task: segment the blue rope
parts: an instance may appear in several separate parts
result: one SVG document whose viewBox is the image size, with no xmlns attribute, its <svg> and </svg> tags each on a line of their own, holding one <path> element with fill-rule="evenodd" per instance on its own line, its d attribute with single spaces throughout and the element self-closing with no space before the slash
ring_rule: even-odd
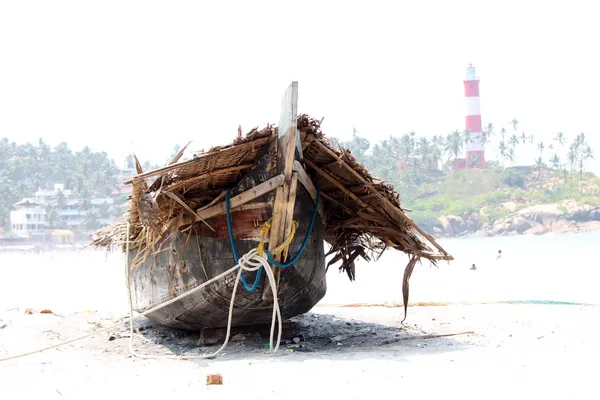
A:
<svg viewBox="0 0 600 400">
<path fill-rule="evenodd" d="M 280 268 L 286 268 L 294 264 L 298 259 L 304 250 L 307 244 L 313 228 L 318 212 L 318 208 L 320 201 L 320 190 L 321 189 L 317 188 L 317 192 L 314 210 L 308 228 L 307 232 L 303 241 L 300 248 L 296 254 L 291 260 L 286 263 L 280 263 L 275 260 L 270 252 L 266 251 L 268 261 L 274 265 Z"/>
<path fill-rule="evenodd" d="M 265 251 L 268 261 L 280 268 L 286 268 L 294 264 L 298 259 L 304 250 L 307 244 L 313 228 L 318 212 L 318 208 L 320 201 L 320 189 L 317 187 L 317 194 L 313 213 L 307 232 L 299 250 L 293 258 L 286 263 L 280 263 L 274 260 L 271 252 Z M 226 215 L 229 237 L 234 258 L 235 264 L 238 264 L 239 260 L 234 238 L 231 218 L 230 195 L 231 189 L 227 189 L 225 203 L 226 207 Z M 247 291 L 251 292 L 257 289 L 259 283 L 262 276 L 262 272 L 263 268 L 261 267 L 257 272 L 256 278 L 252 286 L 249 285 L 243 274 L 241 276 L 241 280 L 244 287 Z"/>
<path fill-rule="evenodd" d="M 226 193 L 226 215 L 229 237 L 230 241 L 235 263 L 237 265 L 239 261 L 237 250 L 235 244 L 232 226 L 231 218 L 230 195 L 231 189 L 228 189 Z M 255 281 L 252 286 L 249 285 L 243 273 L 241 275 L 241 281 L 244 287 L 248 292 L 252 292 L 256 290 L 259 284 L 262 274 L 262 266 L 257 272 Z"/>
</svg>

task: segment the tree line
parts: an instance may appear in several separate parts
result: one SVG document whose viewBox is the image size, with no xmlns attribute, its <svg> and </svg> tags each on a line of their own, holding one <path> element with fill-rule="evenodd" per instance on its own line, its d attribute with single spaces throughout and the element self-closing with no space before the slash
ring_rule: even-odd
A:
<svg viewBox="0 0 600 400">
<path fill-rule="evenodd" d="M 349 149 L 356 158 L 371 171 L 373 176 L 393 183 L 401 188 L 410 189 L 429 183 L 434 172 L 449 172 L 452 168 L 453 162 L 462 157 L 467 146 L 473 139 L 473 134 L 467 130 L 455 130 L 449 133 L 430 137 L 420 136 L 413 132 L 397 136 L 393 136 L 372 145 L 368 139 L 361 135 L 354 129 L 352 138 L 346 141 L 336 140 L 341 145 Z M 534 135 L 519 131 L 519 122 L 513 118 L 508 129 L 502 127 L 498 130 L 490 123 L 482 131 L 479 139 L 487 147 L 486 158 L 491 148 L 497 150 L 498 159 L 486 160 L 489 168 L 513 166 L 518 154 L 522 151 L 526 155 L 525 164 L 536 167 L 538 171 L 547 170 L 563 173 L 566 180 L 570 180 L 569 193 L 573 191 L 573 177 L 578 174 L 581 187 L 587 161 L 595 157 L 585 133 L 580 133 L 569 138 L 562 132 L 558 132 L 550 142 L 538 141 Z M 470 168 L 477 168 L 479 159 L 473 158 L 468 160 Z"/>
<path fill-rule="evenodd" d="M 40 188 L 52 189 L 57 182 L 74 191 L 82 210 L 90 208 L 90 198 L 109 196 L 113 190 L 122 186 L 118 167 L 106 152 L 94 152 L 87 146 L 79 151 L 73 151 L 64 142 L 52 148 L 41 139 L 36 143 L 19 144 L 4 137 L 0 142 L 0 218 L 5 226 L 12 205 L 24 197 L 31 197 Z M 393 183 L 396 188 L 413 193 L 425 190 L 442 174 L 451 170 L 453 162 L 462 156 L 467 145 L 473 138 L 473 134 L 465 130 L 455 130 L 449 133 L 430 137 L 420 136 L 413 132 L 388 138 L 372 145 L 369 140 L 354 130 L 351 139 L 337 142 L 349 149 L 356 158 L 370 170 L 373 176 Z M 562 174 L 565 182 L 569 181 L 569 196 L 573 192 L 575 176 L 582 192 L 584 174 L 587 161 L 594 158 L 594 153 L 585 134 L 581 133 L 570 137 L 559 131 L 549 142 L 537 141 L 534 135 L 519 132 L 517 119 L 513 119 L 509 125 L 509 129 L 501 128 L 497 131 L 492 124 L 488 124 L 481 134 L 480 139 L 486 146 L 497 150 L 498 156 L 496 160 L 486 160 L 489 167 L 505 167 L 514 164 L 518 154 L 533 155 L 529 163 L 537 168 L 540 173 L 547 170 Z M 121 166 L 128 169 L 135 169 L 134 155 L 128 155 Z M 60 203 L 48 210 L 49 219 L 58 219 L 56 208 L 61 208 Z M 145 171 L 158 167 L 147 161 L 142 166 Z M 180 150 L 177 144 L 172 150 L 171 158 Z M 477 160 L 472 158 L 470 167 L 477 167 Z"/>
<path fill-rule="evenodd" d="M 65 142 L 52 147 L 40 139 L 35 143 L 27 143 L 19 144 L 4 137 L 0 142 L 0 215 L 1 227 L 6 225 L 12 205 L 25 197 L 32 197 L 38 189 L 53 189 L 55 184 L 64 184 L 65 189 L 71 189 L 79 201 L 79 209 L 84 210 L 91 208 L 90 199 L 97 197 L 106 197 L 122 185 L 119 175 L 119 168 L 106 152 L 94 152 L 87 146 L 79 151 L 72 151 Z M 56 204 L 47 209 L 49 222 L 54 223 L 58 218 L 56 208 L 61 208 L 64 204 L 65 198 L 59 193 Z M 133 157 L 131 154 L 124 162 L 124 166 L 134 168 Z M 153 167 L 150 163 L 146 162 L 144 166 L 148 169 Z"/>
</svg>

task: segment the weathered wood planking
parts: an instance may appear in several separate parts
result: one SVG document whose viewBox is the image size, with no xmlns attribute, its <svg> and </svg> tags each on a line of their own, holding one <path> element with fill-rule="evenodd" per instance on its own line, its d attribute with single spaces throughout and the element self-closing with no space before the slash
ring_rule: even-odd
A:
<svg viewBox="0 0 600 400">
<path fill-rule="evenodd" d="M 294 210 L 296 192 L 291 190 L 296 187 L 296 177 L 292 176 L 294 160 L 297 148 L 302 154 L 302 148 L 297 130 L 298 82 L 294 81 L 290 85 L 282 97 L 282 108 L 278 127 L 278 131 L 277 172 L 283 173 L 285 180 L 282 186 L 277 189 L 274 201 L 273 218 L 269 241 L 269 250 L 272 251 L 284 241 L 285 234 L 291 231 L 293 215 L 288 215 L 288 210 Z M 268 285 L 263 292 L 263 299 L 269 299 L 272 295 L 271 290 Z M 273 270 L 275 278 L 279 282 L 280 269 L 274 266 Z M 276 261 L 282 261 L 281 256 L 275 256 Z"/>
<path fill-rule="evenodd" d="M 293 171 L 298 174 L 298 180 L 306 189 L 315 203 L 317 198 L 317 191 L 311 179 L 308 175 L 306 171 L 301 164 L 297 160 L 294 163 Z M 324 224 L 326 221 L 326 216 L 323 205 L 323 202 L 321 201 L 318 206 L 318 211 Z"/>
<path fill-rule="evenodd" d="M 297 128 L 298 100 L 298 82 L 294 81 L 290 85 L 282 97 L 281 106 L 281 111 L 278 128 L 278 134 L 280 139 L 281 147 L 285 149 L 292 148 L 287 146 L 291 138 L 296 144 L 294 150 L 298 150 L 300 159 L 302 159 L 302 146 L 300 136 L 296 134 Z M 288 179 L 291 175 L 291 167 L 287 172 L 286 176 Z"/>
<path fill-rule="evenodd" d="M 283 175 L 278 175 L 234 197 L 230 198 L 230 205 L 232 210 L 237 207 L 253 200 L 281 186 L 284 181 Z M 213 217 L 217 215 L 225 213 L 226 209 L 226 203 L 223 201 L 209 208 L 202 210 L 198 210 L 196 218 L 199 218 L 205 220 Z"/>
</svg>

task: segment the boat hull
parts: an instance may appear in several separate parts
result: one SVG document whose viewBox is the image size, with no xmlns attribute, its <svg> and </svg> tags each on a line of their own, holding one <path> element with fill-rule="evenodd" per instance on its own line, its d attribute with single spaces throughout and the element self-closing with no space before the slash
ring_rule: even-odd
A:
<svg viewBox="0 0 600 400">
<path fill-rule="evenodd" d="M 225 215 L 220 215 L 207 220 L 214 231 L 201 222 L 195 224 L 192 230 L 171 235 L 156 247 L 160 249 L 131 271 L 130 281 L 133 307 L 137 312 L 143 312 L 200 285 L 235 265 Z M 295 264 L 281 270 L 278 291 L 278 298 L 283 318 L 287 319 L 308 312 L 321 300 L 326 292 L 324 241 L 323 234 L 324 227 L 320 218 L 316 218 L 313 229 L 303 253 Z M 236 273 L 227 276 L 180 300 L 148 315 L 151 320 L 163 325 L 186 330 L 226 327 Z M 231 216 L 234 235 L 239 257 L 258 246 L 261 226 L 272 216 L 271 203 L 262 198 L 250 203 L 241 210 L 232 210 Z M 262 295 L 268 281 L 264 273 L 256 291 L 248 292 L 240 282 L 236 295 L 232 322 L 232 326 L 242 326 L 271 323 L 273 302 L 272 297 Z M 291 257 L 299 250 L 307 232 L 314 208 L 314 203 L 308 192 L 299 185 L 294 210 L 294 220 L 300 222 L 288 251 Z M 254 281 L 256 272 L 244 273 L 250 286 Z M 136 257 L 136 251 L 129 254 L 130 263 Z"/>
</svg>

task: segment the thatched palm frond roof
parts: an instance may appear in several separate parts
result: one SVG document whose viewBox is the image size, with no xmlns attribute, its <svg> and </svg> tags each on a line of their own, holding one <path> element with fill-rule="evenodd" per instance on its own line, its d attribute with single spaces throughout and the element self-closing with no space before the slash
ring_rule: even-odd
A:
<svg viewBox="0 0 600 400">
<path fill-rule="evenodd" d="M 320 188 L 326 219 L 325 239 L 332 247 L 330 254 L 336 253 L 331 263 L 341 261 L 341 266 L 353 280 L 354 260 L 360 256 L 369 260 L 368 251 L 380 253 L 387 248 L 395 248 L 416 259 L 424 258 L 433 262 L 453 259 L 432 237 L 417 226 L 400 204 L 399 196 L 391 185 L 376 179 L 355 159 L 349 151 L 334 144 L 325 137 L 321 130 L 321 122 L 302 114 L 298 119 L 297 126 L 300 133 L 305 167 L 314 184 Z M 189 160 L 172 164 L 136 175 L 127 183 L 133 185 L 130 210 L 111 225 L 93 234 L 93 244 L 99 246 L 121 243 L 126 239 L 128 221 L 130 225 L 131 239 L 141 248 L 150 248 L 149 232 L 154 230 L 154 240 L 168 230 L 177 229 L 182 225 L 175 220 L 184 213 L 212 205 L 223 199 L 224 191 L 236 185 L 256 160 L 264 146 L 275 143 L 277 136 L 277 128 L 271 125 L 260 130 L 254 129 L 244 136 L 239 135 L 231 145 L 214 148 Z"/>
</svg>

